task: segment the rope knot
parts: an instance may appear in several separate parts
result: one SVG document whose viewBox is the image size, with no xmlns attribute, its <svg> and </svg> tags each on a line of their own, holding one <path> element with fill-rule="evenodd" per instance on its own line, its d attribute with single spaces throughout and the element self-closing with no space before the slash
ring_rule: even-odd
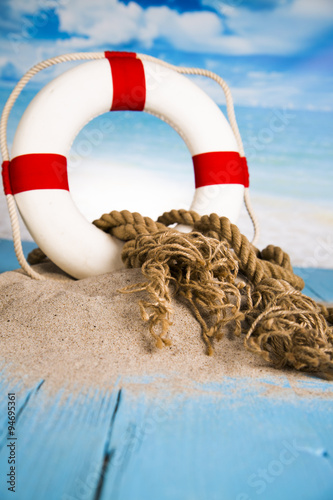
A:
<svg viewBox="0 0 333 500">
<path fill-rule="evenodd" d="M 149 322 L 149 327 L 151 332 L 157 340 L 157 346 L 161 346 L 160 338 L 165 344 L 167 329 L 171 322 L 172 308 L 171 302 L 172 296 L 176 294 L 184 299 L 188 303 L 201 326 L 208 353 L 212 354 L 212 343 L 214 338 L 221 337 L 221 327 L 235 319 L 239 330 L 239 320 L 238 308 L 233 305 L 240 303 L 240 291 L 235 283 L 238 273 L 238 264 L 231 252 L 228 244 L 205 236 L 197 232 L 185 234 L 173 229 L 167 229 L 148 235 L 141 234 L 134 241 L 124 246 L 122 257 L 127 267 L 141 267 L 142 273 L 148 280 L 135 286 L 126 287 L 122 292 L 147 291 L 152 300 L 140 302 L 141 314 L 142 318 Z M 225 283 L 223 289 L 220 283 Z"/>
<path fill-rule="evenodd" d="M 172 318 L 172 297 L 176 296 L 186 302 L 201 326 L 202 332 L 208 355 L 213 354 L 214 342 L 222 338 L 226 327 L 237 336 L 245 332 L 244 344 L 247 349 L 258 354 L 278 368 L 286 366 L 317 373 L 329 379 L 333 373 L 333 309 L 316 303 L 301 293 L 304 284 L 303 280 L 294 274 L 290 262 L 289 256 L 278 247 L 271 245 L 259 252 L 229 219 L 215 214 L 200 216 L 194 212 L 183 210 L 173 210 L 163 214 L 156 222 L 137 213 L 114 211 L 93 222 L 97 227 L 124 241 L 122 257 L 126 267 L 140 267 L 145 281 L 123 288 L 122 293 L 146 292 L 148 297 L 138 300 L 142 319 L 148 322 L 150 331 L 158 348 L 171 345 L 168 333 Z M 168 228 L 173 224 L 189 225 L 194 229 L 189 233 L 183 233 L 174 228 Z M 31 257 L 36 261 L 42 257 L 36 251 Z"/>
</svg>

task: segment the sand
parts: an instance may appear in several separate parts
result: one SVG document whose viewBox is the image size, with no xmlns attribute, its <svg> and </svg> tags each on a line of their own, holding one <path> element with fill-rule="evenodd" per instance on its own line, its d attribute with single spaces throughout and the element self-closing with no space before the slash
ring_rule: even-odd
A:
<svg viewBox="0 0 333 500">
<path fill-rule="evenodd" d="M 28 385 L 45 379 L 44 387 L 54 390 L 62 388 L 104 387 L 111 386 L 120 377 L 124 380 L 134 380 L 149 376 L 156 377 L 178 390 L 191 390 L 199 383 L 221 382 L 227 377 L 241 377 L 255 380 L 269 376 L 286 376 L 291 384 L 308 377 L 291 370 L 280 371 L 271 367 L 261 358 L 246 351 L 241 338 L 236 338 L 229 333 L 219 342 L 215 344 L 215 355 L 210 358 L 206 355 L 198 324 L 186 305 L 177 300 L 173 300 L 174 314 L 169 336 L 173 345 L 160 349 L 156 348 L 155 343 L 148 331 L 146 323 L 141 319 L 137 302 L 144 294 L 121 294 L 119 289 L 142 280 L 141 270 L 129 269 L 76 281 L 68 277 L 52 264 L 45 263 L 34 267 L 50 279 L 43 281 L 35 281 L 28 277 L 20 270 L 3 273 L 0 277 L 0 300 L 1 308 L 0 327 L 1 359 L 9 375 L 21 379 Z"/>
</svg>

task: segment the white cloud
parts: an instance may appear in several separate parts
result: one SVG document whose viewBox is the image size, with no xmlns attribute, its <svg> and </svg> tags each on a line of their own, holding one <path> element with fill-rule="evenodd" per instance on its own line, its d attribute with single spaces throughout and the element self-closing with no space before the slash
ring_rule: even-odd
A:
<svg viewBox="0 0 333 500">
<path fill-rule="evenodd" d="M 115 46 L 131 42 L 139 42 L 149 49 L 158 38 L 166 40 L 170 45 L 182 50 L 203 52 L 207 51 L 207 44 L 215 53 L 218 46 L 223 27 L 218 15 L 210 12 L 188 12 L 181 14 L 167 6 L 143 8 L 133 1 L 125 5 L 116 0 L 108 1 L 98 0 L 93 4 L 87 1 L 71 0 L 71 9 L 59 9 L 60 28 L 63 31 L 87 37 L 86 41 L 78 37 L 74 38 L 74 44 L 86 47 L 96 45 Z"/>
<path fill-rule="evenodd" d="M 251 71 L 247 73 L 248 77 L 255 80 L 265 81 L 266 80 L 275 80 L 281 77 L 282 73 L 277 72 L 273 71 L 267 73 L 263 71 Z"/>
<path fill-rule="evenodd" d="M 239 86 L 235 85 L 230 85 L 231 94 L 234 102 L 235 107 L 240 106 L 279 107 L 292 107 L 295 103 L 297 107 L 304 108 L 304 95 L 298 83 L 297 79 L 290 81 L 290 78 L 286 77 L 284 79 L 270 80 L 270 75 L 266 80 L 263 72 L 260 85 L 253 85 L 246 77 L 243 85 Z M 224 93 L 221 87 L 211 79 L 203 77 L 192 77 L 194 82 L 208 94 L 217 104 L 222 105 L 226 104 Z M 317 109 L 318 107 L 322 108 L 321 102 L 316 102 L 312 105 Z"/>
<path fill-rule="evenodd" d="M 142 8 L 139 3 L 133 1 L 126 5 L 117 0 L 30 0 L 10 0 L 11 15 L 19 27 L 25 14 L 33 15 L 48 7 L 56 7 L 59 18 L 61 31 L 71 34 L 72 40 L 57 40 L 60 46 L 86 50 L 95 46 L 116 47 L 131 42 L 141 44 L 149 50 L 158 39 L 163 39 L 170 45 L 176 49 L 190 52 L 235 55 L 264 54 L 291 54 L 307 48 L 312 42 L 333 25 L 333 0 L 295 0 L 291 2 L 283 2 L 273 10 L 250 10 L 242 1 L 236 7 L 214 0 L 207 0 L 206 4 L 215 8 L 217 12 L 203 11 L 180 13 L 166 5 L 157 7 Z"/>
<path fill-rule="evenodd" d="M 23 15 L 28 14 L 32 15 L 49 6 L 57 6 L 60 24 L 60 30 L 72 34 L 71 38 L 41 41 L 22 32 L 16 41 L 7 36 L 0 39 L 0 53 L 8 55 L 0 57 L 0 68 L 10 62 L 15 65 L 18 74 L 23 75 L 33 64 L 58 54 L 79 51 L 113 49 L 122 48 L 124 44 L 130 43 L 148 53 L 157 40 L 164 40 L 166 47 L 171 46 L 179 51 L 207 54 L 207 67 L 221 73 L 225 66 L 232 81 L 235 100 L 238 104 L 253 105 L 282 105 L 286 102 L 294 102 L 297 107 L 302 107 L 302 93 L 308 93 L 303 105 L 310 100 L 310 94 L 318 84 L 310 81 L 308 73 L 305 80 L 303 74 L 298 79 L 273 71 L 269 73 L 253 70 L 246 73 L 237 63 L 234 68 L 223 65 L 223 59 L 209 54 L 227 55 L 266 54 L 288 55 L 304 49 L 333 25 L 333 0 L 296 0 L 282 3 L 273 10 L 261 11 L 252 11 L 244 7 L 245 3 L 239 3 L 238 8 L 216 1 L 221 11 L 217 12 L 190 12 L 180 13 L 167 6 L 144 8 L 134 1 L 126 5 L 116 0 L 11 0 L 12 17 L 8 16 L 8 21 L 15 19 L 18 27 L 22 26 Z M 224 102 L 223 93 L 214 82 L 200 80 L 200 84 L 219 104 Z M 67 64 L 43 72 L 33 80 L 45 81 L 68 68 Z M 331 95 L 325 82 L 326 95 L 321 84 L 321 95 L 316 95 L 312 106 L 326 106 Z M 239 70 L 242 81 L 238 75 L 233 81 L 233 75 Z M 221 16 L 222 10 L 226 20 Z"/>
<path fill-rule="evenodd" d="M 325 82 L 325 87 L 322 87 L 320 92 L 316 92 L 314 89 L 318 88 L 318 78 L 315 74 L 307 76 L 306 81 L 304 81 L 304 75 L 300 74 L 286 74 L 275 72 L 252 72 L 243 75 L 242 84 L 237 77 L 235 82 L 227 81 L 229 85 L 236 110 L 238 106 L 252 106 L 267 107 L 307 109 L 329 111 L 333 109 L 333 78 L 328 78 Z M 191 77 L 218 105 L 225 105 L 225 99 L 223 91 L 217 83 L 207 77 Z M 218 72 L 223 78 L 223 71 Z"/>
<path fill-rule="evenodd" d="M 140 42 L 149 49 L 158 38 L 162 38 L 178 50 L 223 54 L 287 54 L 296 52 L 304 48 L 333 24 L 333 2 L 329 0 L 296 0 L 291 3 L 284 3 L 272 10 L 262 11 L 251 11 L 241 4 L 238 8 L 216 2 L 220 9 L 217 13 L 201 11 L 180 13 L 166 6 L 143 9 L 138 3 L 130 2 L 127 6 L 116 0 L 97 0 L 93 3 L 87 0 L 71 0 L 70 5 L 59 9 L 60 25 L 63 31 L 74 33 L 88 37 L 86 41 L 77 38 L 76 42 L 86 47 L 99 44 L 116 45 L 128 42 Z M 233 34 L 226 34 L 224 21 Z M 221 14 L 227 18 L 222 20 Z"/>
<path fill-rule="evenodd" d="M 321 36 L 324 31 L 333 27 L 333 2 L 329 0 L 294 0 L 294 2 L 283 4 L 274 10 L 260 11 L 256 10 L 252 11 L 241 5 L 239 8 L 221 5 L 222 12 L 226 15 L 229 28 L 236 33 L 239 38 L 250 42 L 252 53 L 263 54 L 290 54 L 306 48 L 312 43 L 314 38 Z"/>
<path fill-rule="evenodd" d="M 116 0 L 97 0 L 93 2 L 85 0 L 71 0 L 70 5 L 60 8 L 58 12 L 60 23 L 60 29 L 66 32 L 78 34 L 88 38 L 90 45 L 95 45 L 112 43 L 117 45 L 129 42 L 139 35 L 142 18 L 143 10 L 138 4 L 132 2 L 126 5 Z"/>
<path fill-rule="evenodd" d="M 277 85 L 273 86 L 266 86 L 262 88 L 252 87 L 243 87 L 233 88 L 232 92 L 235 102 L 239 105 L 266 107 L 292 107 L 292 103 L 294 103 L 296 98 L 301 94 L 301 90 L 297 87 L 292 85 Z"/>
</svg>

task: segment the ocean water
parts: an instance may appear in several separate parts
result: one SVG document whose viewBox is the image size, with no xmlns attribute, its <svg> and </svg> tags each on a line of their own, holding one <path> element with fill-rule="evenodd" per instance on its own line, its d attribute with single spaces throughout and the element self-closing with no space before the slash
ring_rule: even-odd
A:
<svg viewBox="0 0 333 500">
<path fill-rule="evenodd" d="M 236 107 L 235 111 L 249 165 L 252 191 L 262 194 L 301 199 L 332 207 L 333 171 L 333 114 L 328 112 L 264 108 Z M 158 119 L 145 113 L 125 112 L 115 112 L 105 114 L 92 120 L 78 135 L 72 147 L 69 166 L 73 170 L 90 160 L 130 165 L 142 169 L 158 172 L 169 172 L 171 176 L 185 176 L 189 181 L 193 178 L 191 159 L 188 151 L 182 140 L 173 129 Z M 8 131 L 8 140 L 11 145 L 20 116 L 36 92 L 29 90 L 22 93 L 10 116 Z M 2 108 L 9 93 L 7 90 L 0 90 L 0 107 Z M 225 107 L 220 108 L 226 114 Z"/>
<path fill-rule="evenodd" d="M 312 111 L 245 107 L 235 105 L 235 111 L 249 165 L 252 200 L 262 225 L 261 247 L 269 243 L 281 244 L 293 255 L 297 265 L 308 264 L 313 255 L 313 241 L 318 245 L 322 239 L 333 233 L 333 113 Z M 173 129 L 158 119 L 145 113 L 125 112 L 111 112 L 96 118 L 86 125 L 74 141 L 69 157 L 69 179 L 73 197 L 79 208 L 89 220 L 98 217 L 102 212 L 116 209 L 145 210 L 145 215 L 156 216 L 164 210 L 189 206 L 193 192 L 194 184 L 191 157 L 183 141 Z M 15 106 L 10 117 L 8 131 L 8 140 L 11 145 L 21 114 L 36 92 L 29 90 L 24 92 Z M 333 240 L 327 258 L 311 263 L 319 266 L 333 267 Z M 251 228 L 243 212 L 239 226 L 251 237 Z M 0 104 L 2 108 L 9 91 L 0 90 Z M 0 238 L 8 233 L 6 221 L 0 227 Z M 4 210 L 2 201 L 0 211 Z"/>
</svg>

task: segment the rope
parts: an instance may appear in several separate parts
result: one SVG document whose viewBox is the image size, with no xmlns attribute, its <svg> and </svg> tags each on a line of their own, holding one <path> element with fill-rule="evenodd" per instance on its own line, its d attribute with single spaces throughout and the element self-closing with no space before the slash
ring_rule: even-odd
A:
<svg viewBox="0 0 333 500">
<path fill-rule="evenodd" d="M 87 60 L 104 59 L 105 55 L 104 52 L 95 52 L 87 53 L 84 52 L 67 54 L 48 59 L 37 64 L 30 69 L 21 79 L 15 87 L 8 99 L 3 110 L 0 123 L 0 150 L 4 162 L 10 160 L 7 142 L 7 129 L 8 119 L 12 108 L 17 98 L 30 79 L 40 71 L 57 64 L 65 62 Z M 222 88 L 224 92 L 226 100 L 228 118 L 238 146 L 240 156 L 244 156 L 244 150 L 235 115 L 233 102 L 230 89 L 224 80 L 213 72 L 198 68 L 177 67 L 161 60 L 145 54 L 136 54 L 142 60 L 152 61 L 162 66 L 167 67 L 183 74 L 190 74 L 208 77 L 217 82 Z M 6 195 L 6 199 L 11 222 L 14 246 L 17 259 L 22 269 L 32 278 L 42 280 L 46 278 L 35 272 L 29 265 L 23 254 L 18 216 L 14 197 L 11 195 Z M 251 204 L 250 198 L 249 189 L 245 187 L 244 194 L 244 200 L 246 208 L 252 222 L 254 230 L 253 242 L 255 245 L 259 237 L 259 224 Z"/>
<path fill-rule="evenodd" d="M 228 219 L 216 215 L 200 216 L 195 211 L 173 210 L 164 214 L 154 221 L 137 213 L 114 211 L 93 222 L 95 226 L 125 242 L 122 253 L 122 260 L 127 268 L 141 268 L 145 281 L 123 288 L 122 293 L 148 292 L 148 299 L 138 300 L 142 319 L 147 323 L 158 348 L 172 344 L 167 334 L 172 321 L 172 297 L 177 296 L 185 300 L 201 327 L 208 356 L 214 353 L 214 342 L 222 339 L 225 328 L 237 335 L 244 333 L 244 344 L 246 349 L 261 356 L 278 368 L 288 366 L 297 369 L 316 373 L 327 378 L 333 378 L 333 309 L 317 303 L 300 292 L 304 286 L 303 280 L 294 274 L 289 257 L 281 248 L 270 245 L 260 252 Z M 182 233 L 168 226 L 173 224 L 189 225 L 193 230 L 189 233 Z M 30 263 L 39 261 L 46 256 L 37 249 L 29 256 Z"/>
<path fill-rule="evenodd" d="M 304 289 L 304 280 L 293 273 L 289 257 L 281 248 L 270 245 L 261 252 L 242 235 L 237 226 L 233 224 L 225 217 L 220 217 L 214 213 L 209 216 L 200 216 L 195 212 L 182 209 L 166 212 L 155 222 L 148 217 L 144 217 L 139 214 L 126 211 L 119 212 L 113 211 L 109 214 L 105 214 L 99 219 L 93 222 L 95 226 L 123 241 L 130 241 L 142 234 L 152 234 L 158 231 L 166 231 L 171 224 L 179 224 L 192 226 L 193 230 L 220 241 L 226 241 L 233 250 L 239 266 L 239 270 L 255 285 L 259 284 L 263 279 L 269 277 L 286 281 L 299 290 Z"/>
<path fill-rule="evenodd" d="M 250 351 L 258 354 L 278 368 L 287 366 L 329 377 L 333 377 L 333 308 L 327 308 L 300 293 L 304 286 L 303 280 L 294 274 L 289 257 L 281 248 L 270 245 L 260 252 L 227 218 L 213 214 L 201 217 L 195 211 L 173 210 L 163 214 L 156 222 L 139 214 L 126 211 L 106 214 L 94 222 L 97 227 L 126 242 L 121 256 L 126 267 L 140 267 L 147 281 L 124 288 L 121 292 L 128 293 L 147 291 L 151 300 L 139 300 L 142 319 L 149 323 L 149 329 L 156 341 L 157 347 L 171 344 L 167 334 L 172 318 L 171 296 L 177 295 L 185 299 L 202 328 L 202 335 L 209 355 L 213 354 L 213 343 L 223 337 L 223 328 L 230 327 L 236 336 L 245 333 L 244 345 Z M 192 232 L 185 234 L 167 227 L 172 224 L 184 224 L 192 227 Z M 238 280 L 242 274 L 245 280 Z"/>
</svg>

